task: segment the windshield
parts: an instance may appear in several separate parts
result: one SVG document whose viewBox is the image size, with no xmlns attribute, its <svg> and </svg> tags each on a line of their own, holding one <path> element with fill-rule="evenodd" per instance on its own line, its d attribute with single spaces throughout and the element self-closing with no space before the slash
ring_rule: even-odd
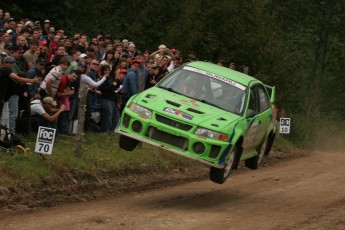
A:
<svg viewBox="0 0 345 230">
<path fill-rule="evenodd" d="M 245 106 L 246 88 L 238 83 L 223 77 L 204 71 L 199 70 L 191 67 L 185 66 L 185 67 L 178 69 L 166 77 L 157 84 L 157 86 L 168 90 L 211 105 L 236 114 L 242 114 Z"/>
</svg>

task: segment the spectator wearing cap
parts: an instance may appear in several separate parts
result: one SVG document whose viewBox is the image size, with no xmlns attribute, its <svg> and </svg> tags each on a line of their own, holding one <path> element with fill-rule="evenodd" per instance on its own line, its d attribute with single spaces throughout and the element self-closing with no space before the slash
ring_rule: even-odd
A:
<svg viewBox="0 0 345 230">
<path fill-rule="evenodd" d="M 125 92 L 127 94 L 128 98 L 138 93 L 139 91 L 139 79 L 138 72 L 140 64 L 140 63 L 137 59 L 133 59 L 131 62 L 131 68 L 128 69 L 126 78 L 124 79 L 123 86 L 123 92 Z"/>
<path fill-rule="evenodd" d="M 89 45 L 86 49 L 86 53 L 89 58 L 92 59 L 97 59 L 96 52 L 94 48 L 90 46 Z"/>
<path fill-rule="evenodd" d="M 12 55 L 16 60 L 15 64 L 14 62 L 13 70 L 15 73 L 24 72 L 28 71 L 27 70 L 26 62 L 23 57 L 23 55 L 25 52 L 24 48 L 20 46 L 17 46 L 13 47 L 13 55 Z"/>
<path fill-rule="evenodd" d="M 29 69 L 35 64 L 38 58 L 36 55 L 36 52 L 38 48 L 39 44 L 38 40 L 37 39 L 33 39 L 30 41 L 30 45 L 29 50 L 26 51 L 23 56 L 26 62 Z"/>
<path fill-rule="evenodd" d="M 129 40 L 128 39 L 124 39 L 122 40 L 123 52 L 127 53 L 128 51 L 129 44 Z"/>
<path fill-rule="evenodd" d="M 6 55 L 12 56 L 13 52 L 13 47 L 12 43 L 8 42 L 10 43 L 6 43 L 4 46 L 4 53 L 6 53 Z"/>
<path fill-rule="evenodd" d="M 41 83 L 44 79 L 45 72 L 45 68 L 46 60 L 43 58 L 39 58 L 34 66 L 26 72 L 27 77 L 30 79 L 38 78 L 40 81 Z M 38 94 L 39 85 L 35 85 L 31 84 L 32 85 L 28 85 L 28 95 L 30 99 L 34 99 L 34 97 L 40 97 Z"/>
<path fill-rule="evenodd" d="M 197 60 L 195 55 L 193 54 L 189 54 L 187 57 L 186 62 L 192 62 Z"/>
<path fill-rule="evenodd" d="M 43 25 L 43 32 L 42 30 L 43 34 L 43 35 L 47 35 L 49 32 L 49 31 L 51 24 L 49 19 L 45 19 L 47 20 L 44 20 Z"/>
<path fill-rule="evenodd" d="M 138 53 L 137 52 L 136 47 L 134 43 L 130 43 L 132 44 L 129 44 L 128 49 L 128 56 L 129 54 L 132 58 L 137 57 Z"/>
<path fill-rule="evenodd" d="M 112 36 L 110 34 L 106 34 L 104 37 L 104 42 L 107 43 L 112 43 L 111 38 L 112 40 Z"/>
<path fill-rule="evenodd" d="M 90 64 L 91 60 L 88 56 L 87 54 L 83 53 L 81 53 L 79 57 L 79 60 L 84 62 L 88 64 Z M 79 49 L 78 51 L 80 52 Z"/>
<path fill-rule="evenodd" d="M 39 127 L 40 126 L 52 128 L 54 128 L 54 121 L 56 121 L 65 108 L 63 105 L 60 108 L 56 109 L 57 104 L 55 100 L 51 97 L 44 97 L 42 101 L 38 99 L 34 100 L 30 103 L 31 111 L 32 126 L 31 129 L 33 132 L 37 132 Z"/>
<path fill-rule="evenodd" d="M 32 79 L 24 78 L 19 77 L 17 74 L 12 71 L 13 66 L 15 61 L 15 57 L 8 56 L 4 58 L 3 66 L 0 69 L 0 77 L 1 75 L 0 82 L 0 114 L 2 114 L 5 97 L 7 94 L 8 87 L 11 80 L 13 80 L 22 83 L 27 83 L 38 84 L 40 79 L 36 78 Z"/>
<path fill-rule="evenodd" d="M 159 61 L 165 56 L 168 56 L 170 60 L 174 60 L 174 57 L 170 50 L 163 44 L 161 45 L 159 45 L 158 50 L 152 53 L 151 54 L 149 58 L 152 59 L 155 65 L 158 65 Z"/>
<path fill-rule="evenodd" d="M 41 83 L 39 91 L 41 97 L 49 96 L 53 98 L 55 98 L 57 90 L 61 80 L 61 78 L 64 73 L 67 69 L 70 64 L 70 62 L 66 57 L 62 57 L 59 62 L 59 65 L 51 69 L 50 71 L 45 77 L 44 81 Z"/>
<path fill-rule="evenodd" d="M 39 52 L 38 59 L 44 59 L 47 63 L 48 50 L 49 50 L 48 46 L 47 41 L 43 40 L 45 41 L 40 41 L 39 44 L 39 49 L 38 47 Z"/>
<path fill-rule="evenodd" d="M 49 48 L 52 41 L 53 43 L 56 34 L 55 31 L 56 30 L 52 27 L 50 27 L 47 34 L 43 36 L 43 39 L 47 41 L 48 45 Z"/>
</svg>

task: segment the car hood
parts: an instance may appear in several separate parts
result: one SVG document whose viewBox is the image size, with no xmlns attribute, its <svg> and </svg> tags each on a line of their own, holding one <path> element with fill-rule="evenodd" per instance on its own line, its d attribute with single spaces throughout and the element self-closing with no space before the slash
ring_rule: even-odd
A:
<svg viewBox="0 0 345 230">
<path fill-rule="evenodd" d="M 201 125 L 202 127 L 220 131 L 232 123 L 240 119 L 240 116 L 218 108 L 214 106 L 210 105 L 170 91 L 156 87 L 153 87 L 137 95 L 133 98 L 133 102 L 138 104 L 153 111 L 157 114 L 160 114 L 164 116 L 184 122 L 191 123 L 197 125 Z"/>
</svg>

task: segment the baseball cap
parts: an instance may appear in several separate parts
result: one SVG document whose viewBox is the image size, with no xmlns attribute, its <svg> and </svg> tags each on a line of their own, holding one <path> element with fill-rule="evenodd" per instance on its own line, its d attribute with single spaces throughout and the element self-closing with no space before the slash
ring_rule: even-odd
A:
<svg viewBox="0 0 345 230">
<path fill-rule="evenodd" d="M 79 58 L 83 58 L 88 57 L 87 54 L 83 53 L 81 54 L 80 54 Z"/>
<path fill-rule="evenodd" d="M 46 64 L 46 60 L 43 58 L 37 58 L 39 59 L 35 62 L 38 64 L 45 65 Z"/>
<path fill-rule="evenodd" d="M 4 62 L 15 62 L 15 58 L 11 56 L 7 55 L 9 56 L 7 56 L 4 58 Z"/>
<path fill-rule="evenodd" d="M 164 49 L 166 49 L 166 46 L 163 44 L 161 44 L 158 48 L 159 50 Z"/>
<path fill-rule="evenodd" d="M 138 64 L 140 63 L 137 59 L 133 59 L 132 61 L 131 59 L 131 64 L 139 63 Z"/>
<path fill-rule="evenodd" d="M 14 46 L 13 49 L 14 51 L 20 53 L 24 53 L 25 51 L 25 49 L 21 46 Z"/>
<path fill-rule="evenodd" d="M 44 25 L 46 23 L 50 23 L 50 20 L 46 19 L 44 22 Z"/>
<path fill-rule="evenodd" d="M 4 49 L 12 49 L 13 47 L 12 43 L 7 43 L 4 45 Z"/>
<path fill-rule="evenodd" d="M 125 69 L 120 69 L 120 73 L 127 73 L 127 70 Z"/>
<path fill-rule="evenodd" d="M 78 66 L 85 67 L 87 67 L 87 64 L 83 61 L 79 61 L 77 62 Z"/>
<path fill-rule="evenodd" d="M 51 104 L 52 106 L 56 106 L 57 104 L 52 97 L 46 97 L 43 99 L 43 103 Z"/>
</svg>

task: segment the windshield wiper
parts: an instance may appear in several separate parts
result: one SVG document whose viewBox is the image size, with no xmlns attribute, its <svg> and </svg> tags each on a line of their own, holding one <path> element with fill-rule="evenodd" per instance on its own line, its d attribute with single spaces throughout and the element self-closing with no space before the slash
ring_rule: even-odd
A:
<svg viewBox="0 0 345 230">
<path fill-rule="evenodd" d="M 184 94 L 182 94 L 179 92 L 170 87 L 159 86 L 157 87 L 165 89 L 171 92 L 183 95 Z"/>
<path fill-rule="evenodd" d="M 224 110 L 225 109 L 220 106 L 208 100 L 202 99 L 200 100 L 198 101 L 200 101 L 207 104 L 211 105 L 220 109 Z M 197 98 L 196 100 L 198 100 Z"/>
</svg>

